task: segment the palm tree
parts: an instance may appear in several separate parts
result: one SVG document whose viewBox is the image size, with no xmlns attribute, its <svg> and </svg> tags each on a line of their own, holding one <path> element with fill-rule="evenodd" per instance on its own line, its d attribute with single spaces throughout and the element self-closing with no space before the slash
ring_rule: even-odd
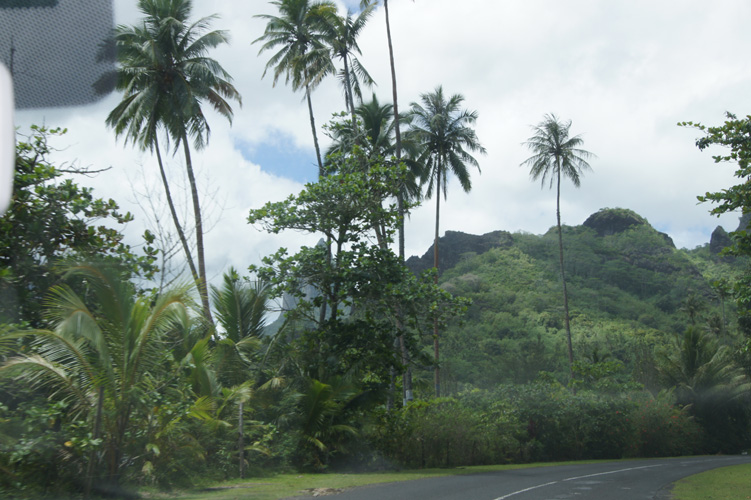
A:
<svg viewBox="0 0 751 500">
<path fill-rule="evenodd" d="M 150 298 L 138 297 L 132 284 L 123 281 L 119 270 L 104 265 L 85 264 L 69 267 L 65 277 L 79 277 L 85 281 L 93 308 L 68 286 L 54 287 L 47 302 L 48 318 L 53 329 L 12 332 L 6 333 L 4 341 L 11 336 L 31 338 L 33 349 L 8 360 L 0 368 L 0 374 L 15 376 L 33 387 L 47 390 L 51 398 L 70 401 L 73 417 L 90 415 L 93 421 L 91 434 L 94 439 L 103 438 L 107 480 L 112 486 L 117 484 L 127 444 L 126 439 L 131 426 L 131 417 L 139 410 L 154 406 L 149 396 L 169 354 L 164 347 L 167 336 L 174 330 L 189 330 L 190 289 L 186 287 L 176 288 L 160 294 L 153 303 Z M 89 457 L 86 490 L 90 489 L 96 461 L 94 453 Z"/>
<path fill-rule="evenodd" d="M 388 0 L 383 1 L 384 6 L 391 75 L 395 137 L 395 154 L 397 161 L 401 161 L 402 157 L 402 146 L 396 75 L 393 46 L 392 41 Z M 398 225 L 398 251 L 399 257 L 404 263 L 405 255 L 405 242 L 404 219 L 405 214 L 404 203 L 404 198 L 401 192 L 397 196 L 397 205 L 400 219 Z M 405 373 L 403 383 L 404 397 L 403 404 L 413 400 L 412 391 L 411 369 L 408 367 Z M 409 361 L 406 346 L 404 342 L 404 337 L 400 335 L 400 346 L 402 353 L 402 357 L 403 365 L 408 366 Z M 361 0 L 361 7 L 365 7 L 369 4 L 370 0 Z M 399 325 L 400 329 L 403 322 L 400 313 L 399 318 Z"/>
<path fill-rule="evenodd" d="M 264 73 L 273 68 L 273 85 L 275 86 L 280 76 L 285 75 L 285 83 L 291 83 L 294 91 L 304 88 L 309 112 L 311 126 L 319 169 L 319 177 L 325 175 L 319 147 L 311 98 L 311 92 L 322 80 L 325 76 L 334 72 L 329 50 L 324 41 L 323 32 L 325 24 L 335 16 L 337 8 L 333 2 L 326 0 L 277 0 L 270 2 L 279 9 L 279 16 L 267 15 L 255 15 L 268 21 L 263 35 L 252 43 L 264 42 L 258 54 L 270 49 L 278 50 L 267 62 Z"/>
<path fill-rule="evenodd" d="M 116 135 L 126 134 L 126 139 L 143 148 L 156 151 L 163 183 L 174 221 L 201 297 L 205 318 L 212 323 L 207 284 L 201 208 L 191 157 L 189 137 L 196 149 L 201 149 L 208 143 L 210 128 L 201 107 L 205 100 L 219 113 L 231 121 L 234 114 L 227 98 L 242 102 L 227 72 L 213 59 L 206 56 L 209 50 L 227 42 L 229 38 L 224 30 L 208 31 L 213 16 L 189 22 L 192 5 L 191 0 L 139 0 L 138 5 L 145 17 L 139 26 L 118 26 L 115 39 L 119 63 L 117 88 L 124 92 L 123 100 L 107 117 L 107 124 L 115 129 Z M 190 246 L 178 220 L 163 167 L 157 139 L 160 128 L 173 140 L 175 153 L 182 145 L 191 192 L 198 264 L 197 271 L 190 252 Z"/>
<path fill-rule="evenodd" d="M 221 383 L 236 390 L 249 383 L 251 376 L 250 369 L 260 346 L 260 340 L 265 324 L 264 316 L 268 309 L 269 287 L 261 282 L 250 283 L 242 282 L 234 268 L 230 268 L 224 276 L 222 288 L 212 287 L 212 299 L 216 309 L 217 319 L 224 332 L 223 338 L 218 341 L 216 351 L 218 375 Z M 236 398 L 238 403 L 238 453 L 240 477 L 244 476 L 245 461 L 244 408 L 247 397 Z"/>
<path fill-rule="evenodd" d="M 267 285 L 261 282 L 250 283 L 241 281 L 236 271 L 231 267 L 225 275 L 221 287 L 212 287 L 212 299 L 216 312 L 217 320 L 223 331 L 222 337 L 217 343 L 218 366 L 217 370 L 221 383 L 226 386 L 236 385 L 250 379 L 249 368 L 257 351 L 266 321 L 264 316 L 268 309 L 269 289 Z"/>
<path fill-rule="evenodd" d="M 567 337 L 570 375 L 573 380 L 573 353 L 567 291 L 564 267 L 560 207 L 560 197 L 561 177 L 567 177 L 572 181 L 575 187 L 579 187 L 582 171 L 592 169 L 586 160 L 595 156 L 591 153 L 580 148 L 583 142 L 580 135 L 569 137 L 569 131 L 572 121 L 562 122 L 554 115 L 546 115 L 542 122 L 533 128 L 534 134 L 529 140 L 524 143 L 534 154 L 520 165 L 530 167 L 530 177 L 534 180 L 540 178 L 543 188 L 547 179 L 551 189 L 555 180 L 557 190 L 556 211 L 559 247 L 560 270 L 563 290 L 564 304 L 564 318 Z"/>
<path fill-rule="evenodd" d="M 369 159 L 383 158 L 385 160 L 395 157 L 396 149 L 395 137 L 396 129 L 393 113 L 393 105 L 388 103 L 381 103 L 374 93 L 370 101 L 361 101 L 354 109 L 354 114 L 358 121 L 358 126 L 353 126 L 352 121 L 348 120 L 338 123 L 331 127 L 329 135 L 332 139 L 332 143 L 327 150 L 327 156 L 338 155 L 346 156 L 352 153 L 352 148 L 356 143 L 362 148 Z M 419 172 L 419 163 L 412 159 L 418 155 L 417 144 L 408 140 L 405 145 L 410 157 L 405 162 L 407 166 L 415 177 Z M 419 197 L 419 187 L 415 184 L 408 189 L 406 194 L 413 198 Z M 407 181 L 416 181 L 416 178 L 409 177 Z"/>
<path fill-rule="evenodd" d="M 723 451 L 735 453 L 740 450 L 725 448 L 729 446 L 743 447 L 751 437 L 748 426 L 747 403 L 751 390 L 751 382 L 733 358 L 732 349 L 726 345 L 720 345 L 715 337 L 695 326 L 689 326 L 683 335 L 675 337 L 673 342 L 657 355 L 659 373 L 667 386 L 673 388 L 678 404 L 687 406 L 704 428 L 707 434 L 704 452 L 714 452 Z"/>
<path fill-rule="evenodd" d="M 705 302 L 702 299 L 695 291 L 690 291 L 689 293 L 682 302 L 681 311 L 686 313 L 689 319 L 691 326 L 696 326 L 696 321 L 701 315 L 706 306 Z"/>
<path fill-rule="evenodd" d="M 460 107 L 465 98 L 459 94 L 454 94 L 449 99 L 445 98 L 442 86 L 438 86 L 433 92 L 421 95 L 422 104 L 411 102 L 411 112 L 410 137 L 418 144 L 419 152 L 416 161 L 422 165 L 423 183 L 428 185 L 424 196 L 431 198 L 435 192 L 436 206 L 436 217 L 434 243 L 434 266 L 436 273 L 435 279 L 437 284 L 439 263 L 438 240 L 439 236 L 440 194 L 447 195 L 447 180 L 449 173 L 453 173 L 458 179 L 465 192 L 472 190 L 468 166 L 476 166 L 480 171 L 478 162 L 469 152 L 485 154 L 486 150 L 480 143 L 472 126 L 477 121 L 477 111 L 462 110 Z M 440 395 L 439 347 L 437 325 L 437 321 L 434 326 L 435 382 L 436 397 Z"/>
<path fill-rule="evenodd" d="M 349 10 L 344 18 L 338 15 L 330 17 L 330 22 L 325 25 L 325 32 L 326 42 L 330 45 L 332 53 L 335 57 L 342 61 L 343 68 L 339 73 L 339 77 L 344 88 L 346 108 L 355 124 L 355 106 L 354 97 L 357 96 L 359 101 L 362 101 L 361 82 L 371 88 L 375 82 L 354 54 L 361 54 L 357 39 L 375 9 L 375 4 L 366 4 L 361 12 L 355 18 Z"/>
</svg>

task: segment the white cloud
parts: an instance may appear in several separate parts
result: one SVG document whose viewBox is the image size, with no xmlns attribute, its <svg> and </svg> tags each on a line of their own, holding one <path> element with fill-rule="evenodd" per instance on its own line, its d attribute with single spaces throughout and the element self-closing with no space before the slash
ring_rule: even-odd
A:
<svg viewBox="0 0 751 500">
<path fill-rule="evenodd" d="M 716 219 L 708 214 L 709 206 L 696 204 L 696 195 L 733 184 L 732 165 L 714 165 L 709 154 L 695 149 L 696 131 L 675 127 L 677 121 L 690 120 L 719 124 L 726 109 L 744 115 L 751 105 L 751 66 L 745 63 L 751 42 L 746 34 L 751 8 L 746 0 L 720 0 L 711 5 L 699 0 L 630 1 L 542 0 L 519 2 L 431 0 L 423 1 L 391 0 L 390 5 L 401 110 L 441 83 L 447 93 L 463 93 L 467 107 L 479 111 L 478 134 L 489 154 L 479 159 L 483 174 L 473 174 L 473 190 L 466 195 L 455 182 L 450 184 L 447 203 L 442 203 L 441 229 L 481 233 L 499 229 L 542 233 L 555 223 L 555 193 L 530 180 L 519 164 L 529 155 L 521 144 L 547 112 L 573 121 L 572 132 L 583 134 L 586 149 L 598 154 L 578 190 L 567 184 L 563 190 L 563 222 L 577 225 L 599 208 L 619 206 L 632 209 L 672 236 L 678 246 L 692 247 L 706 242 L 717 223 L 734 230 L 735 215 Z M 262 148 L 281 132 L 314 155 L 306 103 L 282 81 L 273 89 L 270 75 L 261 78 L 269 54 L 257 55 L 264 22 L 253 15 L 274 12 L 272 4 L 260 1 L 222 0 L 214 2 L 195 2 L 195 15 L 220 14 L 213 27 L 230 30 L 232 44 L 211 54 L 230 72 L 244 99 L 231 128 L 220 118 L 211 114 L 212 144 L 195 161 L 202 179 L 208 179 L 225 209 L 206 239 L 213 276 L 231 264 L 241 270 L 282 245 L 292 247 L 315 239 L 293 234 L 272 238 L 245 224 L 247 209 L 299 190 L 302 186 L 245 160 L 235 146 L 240 142 Z M 96 167 L 112 165 L 113 169 L 93 181 L 100 196 L 112 197 L 126 205 L 132 196 L 128 181 L 140 164 L 154 166 L 154 159 L 115 142 L 112 131 L 104 128 L 104 119 L 119 97 L 111 96 L 96 105 L 78 109 L 19 112 L 18 124 L 38 122 L 69 127 L 68 148 L 62 155 Z M 379 7 L 360 40 L 363 62 L 379 84 L 375 89 L 383 103 L 392 99 L 383 10 Z M 431 243 L 434 226 L 434 203 L 431 199 L 408 220 L 407 253 L 423 254 Z M 312 96 L 318 127 L 343 106 L 341 91 L 333 79 L 323 83 Z M 139 17 L 131 0 L 115 0 L 116 22 L 132 23 Z M 140 225 L 134 223 L 128 234 L 134 238 Z"/>
</svg>

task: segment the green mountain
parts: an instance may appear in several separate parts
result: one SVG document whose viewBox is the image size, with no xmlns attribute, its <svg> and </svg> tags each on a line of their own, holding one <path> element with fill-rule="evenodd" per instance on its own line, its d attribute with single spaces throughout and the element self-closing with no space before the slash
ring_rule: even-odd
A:
<svg viewBox="0 0 751 500">
<path fill-rule="evenodd" d="M 607 360 L 610 379 L 656 387 L 655 352 L 667 344 L 671 336 L 682 333 L 693 320 L 698 326 L 714 325 L 718 335 L 734 328 L 733 304 L 724 303 L 727 328 L 722 330 L 721 299 L 713 285 L 714 280 L 735 276 L 747 266 L 746 260 L 723 257 L 717 253 L 730 242 L 723 228 L 716 230 L 710 243 L 693 250 L 677 249 L 668 235 L 658 232 L 642 217 L 632 211 L 623 209 L 604 209 L 590 216 L 581 226 L 563 226 L 564 251 L 575 356 L 583 370 Z M 565 381 L 567 371 L 562 310 L 562 289 L 560 281 L 557 232 L 554 227 L 543 235 L 497 231 L 479 236 L 450 231 L 439 240 L 441 285 L 453 294 L 471 298 L 473 302 L 465 317 L 441 333 L 443 384 L 450 390 L 468 386 L 489 387 L 501 382 L 525 382 L 537 378 L 541 371 Z M 432 245 L 425 255 L 408 259 L 407 264 L 415 273 L 433 266 Z"/>
</svg>

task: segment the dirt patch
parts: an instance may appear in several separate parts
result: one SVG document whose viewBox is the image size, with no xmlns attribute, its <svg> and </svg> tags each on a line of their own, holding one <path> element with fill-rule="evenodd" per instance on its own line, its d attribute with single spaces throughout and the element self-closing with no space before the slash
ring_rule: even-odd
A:
<svg viewBox="0 0 751 500">
<path fill-rule="evenodd" d="M 344 491 L 344 489 L 338 488 L 311 488 L 303 490 L 306 494 L 316 497 L 334 495 L 340 493 Z"/>
</svg>

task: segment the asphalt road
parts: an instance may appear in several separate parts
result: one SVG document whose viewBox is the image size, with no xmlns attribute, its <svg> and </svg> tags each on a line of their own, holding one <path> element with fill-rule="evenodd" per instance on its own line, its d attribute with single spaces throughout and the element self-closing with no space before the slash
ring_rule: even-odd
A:
<svg viewBox="0 0 751 500">
<path fill-rule="evenodd" d="M 470 475 L 442 477 L 360 487 L 332 496 L 331 500 L 417 500 L 421 499 L 440 500 L 551 500 L 555 499 L 606 500 L 668 499 L 672 483 L 687 476 L 715 468 L 751 462 L 751 456 L 715 456 L 667 459 L 641 460 L 518 469 Z"/>
</svg>

